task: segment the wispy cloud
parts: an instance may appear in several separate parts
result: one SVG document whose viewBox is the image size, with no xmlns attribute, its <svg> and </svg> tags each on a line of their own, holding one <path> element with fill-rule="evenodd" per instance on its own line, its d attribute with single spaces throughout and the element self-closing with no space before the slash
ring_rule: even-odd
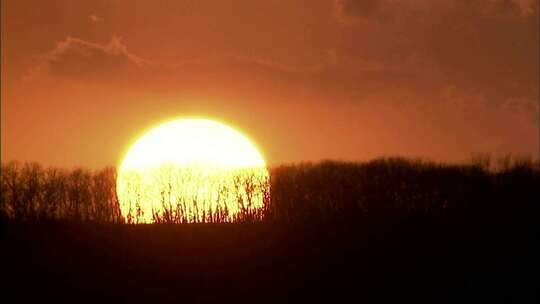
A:
<svg viewBox="0 0 540 304">
<path fill-rule="evenodd" d="M 113 36 L 108 43 L 103 45 L 68 36 L 65 40 L 58 42 L 52 50 L 40 56 L 39 62 L 25 74 L 24 80 L 29 81 L 41 76 L 50 75 L 62 77 L 75 78 L 101 77 L 105 75 L 111 76 L 128 74 L 134 70 L 150 65 L 151 63 L 129 52 L 126 46 L 119 37 Z"/>
<path fill-rule="evenodd" d="M 96 23 L 100 23 L 104 22 L 104 18 L 101 17 L 94 14 L 90 14 L 92 15 L 89 15 L 89 18 L 91 22 Z"/>
</svg>

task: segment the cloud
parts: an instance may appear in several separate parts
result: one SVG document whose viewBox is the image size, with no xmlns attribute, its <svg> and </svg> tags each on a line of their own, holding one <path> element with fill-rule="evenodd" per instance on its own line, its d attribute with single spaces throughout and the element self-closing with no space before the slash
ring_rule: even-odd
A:
<svg viewBox="0 0 540 304">
<path fill-rule="evenodd" d="M 286 81 L 296 82 L 313 74 L 318 74 L 335 64 L 335 54 L 329 52 L 326 59 L 317 64 L 307 66 L 286 64 L 274 60 L 261 57 L 245 56 L 218 55 L 211 57 L 204 57 L 172 63 L 162 63 L 144 59 L 128 50 L 128 48 L 120 38 L 113 36 L 109 42 L 105 44 L 91 42 L 75 37 L 67 37 L 62 41 L 58 42 L 54 48 L 46 53 L 39 56 L 38 63 L 24 75 L 23 80 L 30 81 L 47 77 L 72 81 L 98 81 L 105 84 L 115 80 L 127 82 L 135 80 L 151 80 L 146 85 L 151 86 L 157 82 L 163 82 L 176 83 L 176 87 L 187 87 L 189 83 L 206 81 L 210 83 L 218 75 L 226 79 L 245 80 L 242 78 L 253 79 L 260 81 Z"/>
<path fill-rule="evenodd" d="M 401 68 L 424 79 L 438 78 L 443 86 L 451 85 L 482 94 L 490 101 L 500 103 L 509 98 L 535 98 L 538 93 L 538 76 L 537 72 L 538 60 L 538 2 L 527 0 L 474 0 L 466 1 L 444 0 L 437 1 L 417 0 L 336 0 L 336 7 L 346 29 L 351 34 L 344 39 L 339 50 L 341 56 L 353 61 L 357 58 L 368 58 L 379 62 L 384 66 L 392 66 L 397 69 Z"/>
<path fill-rule="evenodd" d="M 451 86 L 470 93 L 465 98 L 480 96 L 489 104 L 501 104 L 510 99 L 536 100 L 538 91 L 537 82 L 537 35 L 536 20 L 533 15 L 524 14 L 521 6 L 511 1 L 494 0 L 486 1 L 426 1 L 368 0 L 364 1 L 336 0 L 337 8 L 349 18 L 362 19 L 364 23 L 343 25 L 342 39 L 336 45 L 320 51 L 327 55 L 320 62 L 309 65 L 285 63 L 258 55 L 247 56 L 218 53 L 212 56 L 178 62 L 164 63 L 143 59 L 130 51 L 121 39 L 114 37 L 106 44 L 91 42 L 78 38 L 68 37 L 42 56 L 39 64 L 27 74 L 26 79 L 34 79 L 40 75 L 77 81 L 99 81 L 104 84 L 122 81 L 143 80 L 146 88 L 208 91 L 231 90 L 238 82 L 247 83 L 253 90 L 280 91 L 284 88 L 306 92 L 332 100 L 359 100 L 368 95 L 384 95 L 389 92 L 414 92 L 420 99 L 434 102 L 448 102 L 448 98 L 441 98 L 439 92 Z M 372 30 L 367 31 L 362 27 L 368 23 L 372 24 Z"/>
<path fill-rule="evenodd" d="M 89 20 L 90 18 L 91 22 L 96 23 L 100 23 L 104 22 L 104 19 L 103 18 L 98 16 L 94 14 L 90 14 L 92 15 L 89 15 Z"/>
<path fill-rule="evenodd" d="M 428 14 L 431 13 L 440 14 L 441 10 L 450 11 L 460 10 L 467 13 L 472 17 L 478 17 L 479 15 L 490 16 L 516 14 L 527 15 L 534 14 L 538 8 L 538 4 L 536 0 L 471 0 L 467 1 L 445 0 L 432 1 L 430 0 L 334 0 L 340 17 L 351 17 L 375 19 L 385 22 L 391 22 L 407 16 L 412 17 L 414 13 Z"/>
<path fill-rule="evenodd" d="M 97 79 L 101 77 L 124 77 L 134 73 L 138 70 L 147 69 L 153 66 L 154 64 L 135 55 L 128 51 L 127 47 L 118 37 L 114 36 L 108 43 L 103 45 L 72 37 L 68 37 L 64 40 L 57 43 L 53 49 L 45 54 L 41 55 L 38 64 L 25 74 L 24 80 L 28 81 L 45 76 L 50 76 L 71 79 Z"/>
</svg>

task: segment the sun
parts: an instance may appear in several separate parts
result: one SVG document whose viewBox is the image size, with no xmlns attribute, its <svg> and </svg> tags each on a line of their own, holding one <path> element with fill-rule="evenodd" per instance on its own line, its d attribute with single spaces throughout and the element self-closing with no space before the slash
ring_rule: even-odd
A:
<svg viewBox="0 0 540 304">
<path fill-rule="evenodd" d="M 150 130 L 140 137 L 129 149 L 118 168 L 117 185 L 117 193 L 121 212 L 126 222 L 135 223 L 170 222 L 176 223 L 191 222 L 231 222 L 243 219 L 260 219 L 264 214 L 269 195 L 269 177 L 264 159 L 254 144 L 245 135 L 222 123 L 206 119 L 176 119 L 162 124 Z"/>
</svg>

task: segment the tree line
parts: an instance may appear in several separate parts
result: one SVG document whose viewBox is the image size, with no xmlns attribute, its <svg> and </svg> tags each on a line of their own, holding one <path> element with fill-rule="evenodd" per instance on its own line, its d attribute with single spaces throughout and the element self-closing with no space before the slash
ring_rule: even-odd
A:
<svg viewBox="0 0 540 304">
<path fill-rule="evenodd" d="M 406 216 L 410 215 L 482 218 L 488 217 L 500 219 L 538 214 L 538 203 L 540 196 L 540 182 L 538 166 L 528 160 L 504 158 L 497 170 L 490 169 L 490 158 L 481 157 L 468 164 L 455 165 L 400 158 L 382 158 L 367 162 L 324 161 L 317 163 L 304 163 L 278 166 L 270 170 L 269 191 L 264 193 L 263 208 L 254 209 L 239 205 L 240 212 L 236 220 L 241 221 L 263 220 L 288 222 L 315 221 L 356 220 L 363 217 Z M 1 165 L 0 185 L 1 189 L 0 214 L 3 219 L 15 221 L 64 221 L 118 223 L 133 222 L 122 216 L 116 192 L 116 170 L 112 167 L 94 171 L 80 168 L 68 170 L 51 167 L 45 168 L 36 163 L 25 163 L 12 162 Z M 182 222 L 179 211 L 165 208 L 153 222 L 166 223 Z M 223 222 L 228 216 L 220 210 L 217 216 L 202 216 L 205 222 Z M 247 182 L 243 193 L 248 195 L 255 189 Z"/>
<path fill-rule="evenodd" d="M 4 219 L 20 221 L 49 221 L 58 220 L 81 221 L 108 222 L 118 223 L 123 222 L 116 194 L 116 173 L 115 168 L 109 167 L 96 171 L 80 168 L 68 170 L 53 167 L 45 168 L 37 163 L 19 163 L 14 161 L 1 165 L 0 185 L 1 189 L 0 214 Z"/>
<path fill-rule="evenodd" d="M 540 196 L 540 177 L 538 165 L 525 158 L 512 158 L 508 156 L 501 159 L 495 168 L 491 163 L 490 158 L 485 155 L 473 158 L 471 162 L 466 164 L 448 164 L 400 158 L 382 158 L 363 163 L 354 162 L 325 161 L 318 163 L 308 163 L 274 168 L 272 172 L 270 213 L 272 218 L 288 221 L 311 220 L 320 221 L 353 220 L 363 217 L 405 216 L 452 217 L 461 219 L 498 218 L 513 218 L 533 214 L 538 211 Z"/>
</svg>

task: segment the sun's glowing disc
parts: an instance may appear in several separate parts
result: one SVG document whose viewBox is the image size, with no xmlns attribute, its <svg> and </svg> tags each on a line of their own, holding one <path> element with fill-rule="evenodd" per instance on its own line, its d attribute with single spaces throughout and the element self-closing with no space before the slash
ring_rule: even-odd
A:
<svg viewBox="0 0 540 304">
<path fill-rule="evenodd" d="M 122 214 L 127 222 L 136 223 L 167 222 L 232 222 L 243 218 L 256 219 L 262 217 L 268 200 L 268 173 L 264 159 L 253 143 L 239 132 L 221 123 L 205 119 L 179 119 L 162 124 L 152 129 L 142 136 L 131 146 L 119 167 L 117 181 L 117 193 Z"/>
</svg>

